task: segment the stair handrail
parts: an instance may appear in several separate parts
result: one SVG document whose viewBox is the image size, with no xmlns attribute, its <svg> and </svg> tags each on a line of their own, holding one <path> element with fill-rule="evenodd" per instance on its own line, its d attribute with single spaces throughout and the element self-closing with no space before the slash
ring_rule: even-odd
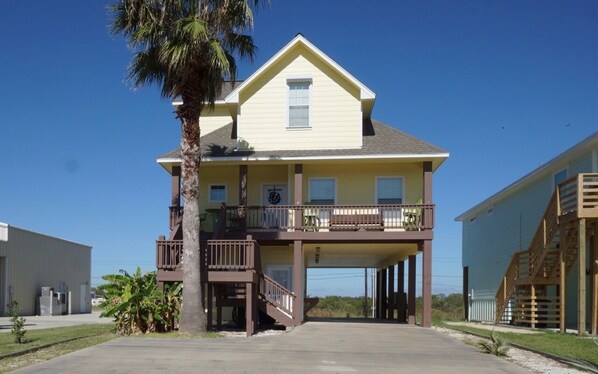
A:
<svg viewBox="0 0 598 374">
<path fill-rule="evenodd" d="M 292 318 L 293 314 L 293 306 L 295 305 L 296 295 L 267 275 L 259 271 L 259 293 L 265 301 L 273 305 Z"/>
<path fill-rule="evenodd" d="M 496 323 L 499 323 L 513 292 L 514 292 L 517 281 L 520 277 L 520 256 L 528 251 L 521 251 L 513 254 L 511 261 L 497 291 L 496 298 L 496 315 L 495 319 Z"/>
<path fill-rule="evenodd" d="M 544 262 L 550 244 L 553 240 L 559 230 L 560 203 L 556 203 L 559 201 L 559 188 L 555 188 L 547 207 L 529 247 L 530 257 L 530 279 L 535 279 L 543 268 L 542 265 Z"/>
</svg>

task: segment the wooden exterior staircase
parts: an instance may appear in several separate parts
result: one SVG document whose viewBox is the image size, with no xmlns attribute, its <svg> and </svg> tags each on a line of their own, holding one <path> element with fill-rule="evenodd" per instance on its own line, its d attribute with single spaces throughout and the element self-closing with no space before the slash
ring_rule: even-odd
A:
<svg viewBox="0 0 598 374">
<path fill-rule="evenodd" d="M 496 294 L 496 308 L 495 323 L 503 322 L 528 325 L 532 327 L 547 325 L 557 325 L 564 329 L 564 297 L 566 276 L 578 261 L 581 244 L 585 256 L 586 221 L 595 222 L 598 216 L 598 174 L 579 174 L 562 183 L 555 189 L 528 249 L 514 254 Z"/>
</svg>

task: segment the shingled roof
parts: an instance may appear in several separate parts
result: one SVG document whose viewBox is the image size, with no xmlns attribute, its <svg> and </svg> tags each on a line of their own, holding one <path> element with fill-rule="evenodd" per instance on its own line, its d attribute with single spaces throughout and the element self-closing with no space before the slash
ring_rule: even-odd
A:
<svg viewBox="0 0 598 374">
<path fill-rule="evenodd" d="M 237 142 L 232 136 L 233 130 L 233 123 L 226 125 L 206 135 L 201 138 L 201 152 L 203 158 L 218 159 L 243 157 L 256 158 L 288 158 L 342 156 L 348 157 L 353 156 L 374 156 L 378 155 L 409 156 L 447 156 L 448 152 L 431 144 L 375 120 L 364 120 L 363 129 L 363 144 L 361 148 L 351 149 L 290 150 L 255 151 L 251 150 L 236 150 Z M 158 157 L 160 159 L 180 159 L 180 148 Z"/>
</svg>

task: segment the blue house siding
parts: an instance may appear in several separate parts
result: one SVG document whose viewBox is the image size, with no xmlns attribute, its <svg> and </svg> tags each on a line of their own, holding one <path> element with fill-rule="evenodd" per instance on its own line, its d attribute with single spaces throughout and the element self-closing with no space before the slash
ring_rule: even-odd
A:
<svg viewBox="0 0 598 374">
<path fill-rule="evenodd" d="M 527 250 L 537 229 L 554 189 L 554 174 L 566 168 L 569 177 L 581 173 L 597 172 L 598 132 L 583 142 L 591 142 L 590 147 L 584 144 L 584 150 L 574 154 L 577 146 L 558 156 L 545 165 L 483 203 L 459 217 L 462 222 L 462 265 L 468 268 L 468 292 L 470 296 L 470 320 L 493 321 L 496 292 L 515 252 Z M 573 269 L 569 274 L 567 280 L 567 323 L 575 323 L 577 315 L 577 269 Z"/>
</svg>

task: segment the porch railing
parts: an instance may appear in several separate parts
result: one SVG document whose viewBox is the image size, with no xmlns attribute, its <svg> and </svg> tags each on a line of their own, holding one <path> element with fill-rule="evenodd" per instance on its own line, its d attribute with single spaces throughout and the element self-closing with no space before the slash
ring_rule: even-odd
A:
<svg viewBox="0 0 598 374">
<path fill-rule="evenodd" d="M 434 204 L 390 204 L 388 205 L 296 205 L 252 206 L 243 207 L 233 206 L 225 206 L 226 214 L 227 230 L 232 231 L 241 229 L 254 230 L 309 231 L 344 231 L 357 230 L 380 231 L 412 231 L 431 230 L 434 225 Z"/>
<path fill-rule="evenodd" d="M 180 268 L 183 252 L 183 240 L 157 240 L 156 242 L 157 248 L 156 252 L 157 256 L 156 260 L 157 268 L 163 270 L 176 270 Z"/>
<path fill-rule="evenodd" d="M 209 240 L 203 256 L 204 260 L 204 264 L 208 270 L 249 270 L 257 268 L 260 260 L 256 260 L 258 251 L 256 242 L 249 240 Z M 161 270 L 176 270 L 180 269 L 183 256 L 183 240 L 156 240 L 157 252 L 157 256 L 156 260 L 157 268 Z"/>
<path fill-rule="evenodd" d="M 255 255 L 255 242 L 243 240 L 208 240 L 206 259 L 208 270 L 249 270 L 254 269 L 256 264 Z"/>
<path fill-rule="evenodd" d="M 595 217 L 598 213 L 598 173 L 582 173 L 574 176 L 568 179 L 559 185 L 561 214 L 566 215 L 576 211 L 579 218 L 590 217 Z"/>
</svg>

